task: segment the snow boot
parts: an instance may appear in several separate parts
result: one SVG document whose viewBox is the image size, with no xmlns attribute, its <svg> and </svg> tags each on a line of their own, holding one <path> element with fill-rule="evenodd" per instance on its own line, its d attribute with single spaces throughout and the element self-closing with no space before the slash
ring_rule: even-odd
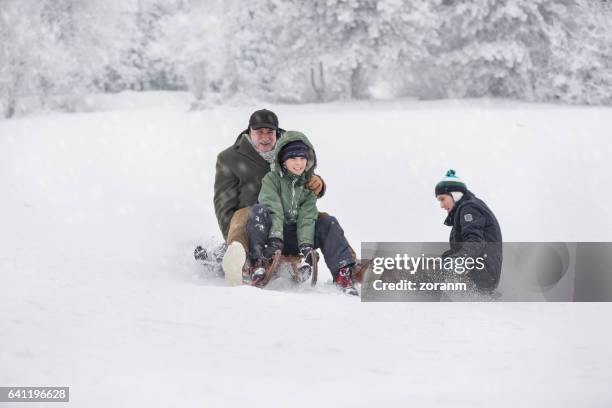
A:
<svg viewBox="0 0 612 408">
<path fill-rule="evenodd" d="M 240 242 L 235 241 L 228 246 L 223 259 L 223 269 L 225 276 L 225 281 L 228 285 L 233 286 L 241 285 L 243 282 L 243 270 L 246 260 L 246 251 Z"/>
<path fill-rule="evenodd" d="M 195 249 L 194 252 L 194 258 L 197 260 L 202 262 L 207 261 L 209 256 L 207 250 L 201 246 L 198 245 Z"/>
<path fill-rule="evenodd" d="M 307 261 L 305 257 L 299 257 L 301 258 L 300 262 L 297 267 L 297 275 L 296 280 L 300 283 L 307 282 L 305 281 L 309 280 L 312 274 L 313 268 L 311 264 Z"/>
<path fill-rule="evenodd" d="M 339 269 L 336 275 L 334 280 L 334 284 L 346 294 L 351 295 L 357 296 L 360 294 L 354 286 L 351 278 L 352 272 L 352 265 L 350 266 L 347 265 Z"/>
<path fill-rule="evenodd" d="M 227 245 L 224 241 L 223 243 L 214 248 L 212 254 L 212 260 L 217 263 L 221 264 L 223 260 L 223 258 L 227 249 Z"/>
<path fill-rule="evenodd" d="M 251 285 L 258 286 L 262 284 L 266 277 L 266 266 L 264 260 L 259 260 L 254 263 L 250 269 L 250 273 Z"/>
<path fill-rule="evenodd" d="M 252 261 L 250 266 L 247 267 L 244 274 L 243 283 L 262 288 L 266 286 L 271 279 L 278 277 L 278 267 L 282 256 L 280 250 L 277 250 L 271 260 L 264 258 Z"/>
<path fill-rule="evenodd" d="M 204 264 L 208 263 L 221 264 L 223 259 L 224 254 L 227 248 L 227 244 L 223 243 L 212 248 L 212 252 L 210 247 L 207 249 L 200 245 L 197 246 L 194 251 L 194 256 L 195 260 L 199 261 Z"/>
</svg>

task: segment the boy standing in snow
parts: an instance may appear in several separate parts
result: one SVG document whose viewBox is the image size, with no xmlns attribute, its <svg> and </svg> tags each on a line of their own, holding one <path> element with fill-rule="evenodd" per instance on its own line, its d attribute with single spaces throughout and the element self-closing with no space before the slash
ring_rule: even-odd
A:
<svg viewBox="0 0 612 408">
<path fill-rule="evenodd" d="M 441 256 L 446 257 L 454 257 L 473 258 L 484 257 L 485 268 L 481 270 L 473 269 L 468 273 L 468 278 L 482 291 L 493 291 L 499 283 L 502 263 L 502 238 L 500 226 L 494 214 L 485 203 L 468 190 L 465 183 L 456 175 L 455 171 L 451 169 L 446 173 L 446 177 L 435 186 L 435 195 L 441 207 L 449 213 L 443 224 L 451 227 L 450 242 L 451 248 Z"/>
<path fill-rule="evenodd" d="M 350 247 L 340 228 L 329 228 L 329 223 L 318 223 L 317 197 L 305 185 L 313 174 L 316 167 L 316 154 L 312 145 L 304 134 L 296 131 L 287 131 L 277 142 L 274 158 L 275 162 L 271 171 L 263 178 L 257 204 L 250 209 L 246 227 L 249 243 L 249 256 L 251 261 L 252 279 L 255 283 L 263 278 L 267 266 L 278 249 L 285 255 L 300 255 L 302 259 L 299 270 L 302 280 L 309 279 L 312 266 L 308 263 L 313 258 L 308 255 L 316 248 L 321 248 L 327 264 L 334 276 L 334 283 L 349 294 L 358 294 L 351 281 L 351 276 L 355 263 Z M 233 249 L 229 246 L 228 253 Z"/>
</svg>

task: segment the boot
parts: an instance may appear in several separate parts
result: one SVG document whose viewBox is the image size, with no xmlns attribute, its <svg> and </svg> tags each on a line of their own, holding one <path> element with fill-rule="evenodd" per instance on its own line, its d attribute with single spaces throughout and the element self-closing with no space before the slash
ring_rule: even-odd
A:
<svg viewBox="0 0 612 408">
<path fill-rule="evenodd" d="M 265 279 L 266 271 L 266 262 L 262 259 L 260 259 L 255 261 L 249 269 L 249 273 L 252 285 L 257 286 Z"/>
<path fill-rule="evenodd" d="M 300 283 L 305 282 L 310 279 L 313 269 L 311 264 L 305 257 L 301 256 L 300 258 L 300 262 L 297 269 L 298 275 L 295 279 Z"/>
<path fill-rule="evenodd" d="M 339 269 L 336 275 L 334 280 L 334 284 L 345 293 L 351 295 L 355 295 L 355 296 L 359 295 L 358 291 L 354 286 L 351 278 L 352 274 L 352 269 L 353 265 L 348 265 Z"/>
<path fill-rule="evenodd" d="M 246 260 L 246 252 L 243 246 L 240 242 L 234 241 L 228 246 L 223 258 L 223 269 L 225 276 L 225 280 L 228 285 L 233 286 L 241 285 L 243 282 L 243 270 Z"/>
<path fill-rule="evenodd" d="M 200 245 L 197 246 L 194 251 L 194 258 L 199 261 L 203 263 L 207 262 L 221 264 L 226 250 L 227 248 L 227 244 L 223 243 L 213 248 L 206 249 Z"/>
<path fill-rule="evenodd" d="M 203 262 L 208 260 L 209 256 L 207 250 L 201 246 L 197 246 L 194 251 L 194 258 L 199 261 Z"/>
</svg>

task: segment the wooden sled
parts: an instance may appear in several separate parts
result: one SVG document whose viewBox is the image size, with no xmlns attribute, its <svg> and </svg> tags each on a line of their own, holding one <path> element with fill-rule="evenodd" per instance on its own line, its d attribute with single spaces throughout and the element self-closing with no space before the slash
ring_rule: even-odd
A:
<svg viewBox="0 0 612 408">
<path fill-rule="evenodd" d="M 255 285 L 251 280 L 247 264 L 243 271 L 243 283 L 245 284 L 263 288 L 272 280 L 279 277 L 278 271 L 280 267 L 288 266 L 290 274 L 294 282 L 301 283 L 300 275 L 298 269 L 301 260 L 300 256 L 290 255 L 282 255 L 280 251 L 277 250 L 270 264 L 266 269 L 266 272 L 263 280 Z M 311 286 L 315 286 L 318 278 L 317 258 L 317 252 L 313 250 L 309 255 L 312 259 L 312 273 L 310 278 Z"/>
</svg>

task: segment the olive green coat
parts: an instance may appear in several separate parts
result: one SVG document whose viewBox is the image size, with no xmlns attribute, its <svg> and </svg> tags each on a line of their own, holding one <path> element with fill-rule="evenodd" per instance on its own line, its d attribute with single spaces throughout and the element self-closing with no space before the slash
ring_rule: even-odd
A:
<svg viewBox="0 0 612 408">
<path fill-rule="evenodd" d="M 214 190 L 214 204 L 216 217 L 224 239 L 227 239 L 230 221 L 235 212 L 240 209 L 254 205 L 257 201 L 263 177 L 270 171 L 270 164 L 260 156 L 248 139 L 247 139 L 246 131 L 239 136 L 234 144 L 220 153 L 217 157 Z"/>
<path fill-rule="evenodd" d="M 307 244 L 314 245 L 315 225 L 318 214 L 316 203 L 317 198 L 313 192 L 304 186 L 307 181 L 314 173 L 316 166 L 316 156 L 314 148 L 304 134 L 294 131 L 287 131 L 277 142 L 275 153 L 276 160 L 272 170 L 263 178 L 258 200 L 260 204 L 264 205 L 269 209 L 272 222 L 269 237 L 283 239 L 283 224 L 297 224 L 297 231 L 298 245 Z M 303 141 L 310 149 L 309 159 L 303 174 L 298 176 L 284 169 L 278 158 L 280 152 L 285 145 L 295 141 Z"/>
</svg>

